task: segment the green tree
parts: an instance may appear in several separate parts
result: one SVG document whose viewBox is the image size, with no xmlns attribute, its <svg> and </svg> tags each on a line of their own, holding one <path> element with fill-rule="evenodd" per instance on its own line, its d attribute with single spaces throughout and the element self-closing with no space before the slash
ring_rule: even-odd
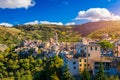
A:
<svg viewBox="0 0 120 80">
<path fill-rule="evenodd" d="M 95 78 L 94 80 L 108 80 L 107 76 L 104 74 L 104 68 L 102 62 L 99 64 L 99 71 L 96 73 Z"/>
<path fill-rule="evenodd" d="M 114 47 L 113 44 L 108 41 L 104 40 L 101 41 L 97 43 L 101 46 L 102 49 L 112 49 Z"/>
<path fill-rule="evenodd" d="M 9 76 L 12 77 L 13 77 L 14 73 L 13 72 L 9 72 Z"/>
<path fill-rule="evenodd" d="M 65 80 L 74 80 L 73 76 L 72 75 L 69 71 L 68 67 L 66 66 L 62 68 L 62 75 L 59 75 L 63 78 L 60 79 Z"/>
<path fill-rule="evenodd" d="M 59 80 L 60 79 L 59 74 L 60 74 L 59 69 L 63 67 L 63 61 L 60 57 L 56 56 L 53 56 L 55 57 L 45 59 L 44 61 L 43 59 L 43 70 L 38 72 L 34 75 L 34 80 Z M 40 62 L 41 64 L 41 61 Z"/>
<path fill-rule="evenodd" d="M 49 77 L 51 77 L 51 80 L 60 80 L 58 76 L 55 74 L 53 74 Z"/>
<path fill-rule="evenodd" d="M 119 80 L 119 78 L 116 74 L 116 76 L 111 76 L 110 75 L 109 80 Z"/>
<path fill-rule="evenodd" d="M 22 76 L 15 79 L 16 80 L 33 80 L 32 77 L 32 75 L 24 75 Z"/>
<path fill-rule="evenodd" d="M 2 80 L 3 79 L 3 75 L 0 73 L 0 79 Z"/>
<path fill-rule="evenodd" d="M 14 78 L 15 76 L 15 80 L 20 80 L 20 72 L 18 71 L 16 72 Z"/>
<path fill-rule="evenodd" d="M 90 80 L 90 76 L 89 72 L 85 69 L 84 70 L 81 74 L 81 80 Z"/>
</svg>

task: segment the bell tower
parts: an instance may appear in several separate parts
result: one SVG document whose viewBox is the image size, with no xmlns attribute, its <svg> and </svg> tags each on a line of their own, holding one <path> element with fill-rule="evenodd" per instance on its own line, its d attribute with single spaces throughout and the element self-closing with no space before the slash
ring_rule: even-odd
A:
<svg viewBox="0 0 120 80">
<path fill-rule="evenodd" d="M 54 32 L 54 39 L 55 43 L 58 43 L 58 36 L 57 32 Z"/>
</svg>

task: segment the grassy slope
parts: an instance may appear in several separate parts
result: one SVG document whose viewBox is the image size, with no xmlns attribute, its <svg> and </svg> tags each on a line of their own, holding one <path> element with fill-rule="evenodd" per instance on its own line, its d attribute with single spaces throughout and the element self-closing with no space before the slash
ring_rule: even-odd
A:
<svg viewBox="0 0 120 80">
<path fill-rule="evenodd" d="M 7 44 L 5 45 L 17 44 L 21 41 L 27 39 L 37 39 L 41 40 L 46 41 L 50 38 L 54 38 L 54 32 L 57 32 L 59 37 L 59 41 L 78 41 L 80 37 L 80 35 L 76 33 L 71 30 L 71 27 L 65 26 L 49 25 L 20 25 L 18 26 L 13 26 L 16 28 L 12 28 L 4 27 L 0 26 L 0 44 Z"/>
<path fill-rule="evenodd" d="M 20 32 L 22 31 L 15 28 L 4 27 L 0 26 L 0 44 L 3 44 L 10 45 L 10 44 L 19 42 L 19 39 L 20 41 L 23 37 L 22 36 L 23 32 Z"/>
</svg>

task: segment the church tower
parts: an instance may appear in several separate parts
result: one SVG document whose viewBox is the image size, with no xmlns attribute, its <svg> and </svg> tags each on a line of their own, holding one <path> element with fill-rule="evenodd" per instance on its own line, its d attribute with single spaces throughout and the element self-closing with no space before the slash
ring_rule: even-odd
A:
<svg viewBox="0 0 120 80">
<path fill-rule="evenodd" d="M 56 31 L 54 34 L 54 39 L 55 43 L 58 43 L 58 35 Z"/>
</svg>

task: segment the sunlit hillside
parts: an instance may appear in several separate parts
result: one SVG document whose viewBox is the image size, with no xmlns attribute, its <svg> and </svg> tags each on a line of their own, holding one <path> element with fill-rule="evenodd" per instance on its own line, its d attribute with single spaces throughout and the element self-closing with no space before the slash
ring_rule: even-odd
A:
<svg viewBox="0 0 120 80">
<path fill-rule="evenodd" d="M 102 29 L 106 34 L 107 32 L 108 30 L 108 33 L 111 32 L 113 33 L 113 31 L 114 31 L 116 35 L 116 31 L 117 33 L 120 32 L 116 29 L 118 29 L 119 26 L 120 28 L 120 21 L 99 21 L 97 22 L 90 22 L 80 25 L 76 25 L 72 28 L 74 32 L 75 31 L 79 32 L 82 36 L 86 36 L 97 30 L 98 30 Z M 104 28 L 105 28 L 105 29 L 104 30 Z M 112 31 L 112 29 L 113 29 L 113 30 Z"/>
<path fill-rule="evenodd" d="M 0 35 L 1 33 L 0 38 L 0 44 L 7 44 L 5 45 L 17 44 L 23 40 L 30 39 L 35 40 L 35 39 L 44 41 L 48 41 L 49 38 L 54 38 L 54 33 L 56 32 L 58 33 L 58 37 L 59 41 L 70 42 L 74 42 L 79 41 L 80 37 L 80 34 L 77 33 L 72 31 L 71 28 L 72 27 L 66 26 L 50 25 L 17 25 L 19 26 L 14 26 L 14 28 L 0 26 Z"/>
<path fill-rule="evenodd" d="M 23 37 L 22 38 L 23 32 L 20 30 L 15 28 L 7 27 L 0 26 L 0 44 L 7 44 L 5 45 L 15 44 L 19 42 Z"/>
<path fill-rule="evenodd" d="M 95 31 L 88 35 L 88 37 L 95 39 L 101 39 L 103 34 L 108 34 L 110 38 L 111 36 L 112 39 L 119 38 L 120 38 L 120 26 L 111 26 L 109 27 L 108 27 Z"/>
</svg>

